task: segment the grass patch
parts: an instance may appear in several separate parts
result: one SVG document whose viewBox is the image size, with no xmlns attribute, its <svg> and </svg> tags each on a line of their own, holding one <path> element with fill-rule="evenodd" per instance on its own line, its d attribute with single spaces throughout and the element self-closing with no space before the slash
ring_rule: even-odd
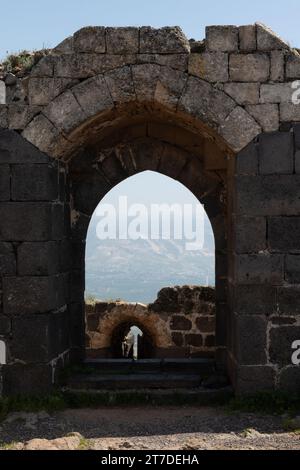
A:
<svg viewBox="0 0 300 470">
<path fill-rule="evenodd" d="M 38 51 L 32 51 L 32 52 L 25 50 L 15 53 L 9 54 L 6 58 L 1 65 L 4 72 L 9 72 L 14 74 L 25 73 L 30 72 L 33 67 L 38 63 L 40 59 L 49 54 L 50 50 L 45 48 Z"/>
<path fill-rule="evenodd" d="M 44 410 L 50 412 L 58 411 L 66 408 L 67 404 L 63 398 L 62 394 L 58 393 L 47 396 L 39 397 L 32 397 L 18 396 L 12 397 L 0 398 L 0 421 L 4 419 L 8 413 L 21 411 L 24 412 L 38 412 Z"/>
<path fill-rule="evenodd" d="M 284 430 L 288 432 L 292 432 L 298 435 L 300 435 L 300 430 L 299 423 L 298 419 L 297 421 L 292 418 L 288 418 L 283 421 L 283 426 Z"/>
<path fill-rule="evenodd" d="M 80 442 L 78 446 L 77 450 L 88 450 L 90 446 L 89 440 L 83 437 L 81 439 L 80 437 Z"/>
<path fill-rule="evenodd" d="M 14 450 L 15 447 L 17 443 L 13 441 L 14 442 L 8 443 L 0 443 L 0 450 Z"/>
<path fill-rule="evenodd" d="M 282 414 L 287 413 L 291 415 L 296 414 L 300 409 L 300 394 L 294 394 L 294 395 L 282 392 L 266 392 L 264 393 L 258 393 L 254 395 L 241 397 L 236 397 L 231 400 L 227 406 L 227 410 L 233 412 L 237 411 L 248 412 L 257 412 L 267 414 L 281 415 Z"/>
<path fill-rule="evenodd" d="M 69 408 L 77 409 L 84 408 L 96 408 L 102 406 L 186 406 L 222 406 L 224 410 L 229 413 L 240 412 L 245 412 L 280 415 L 286 414 L 292 418 L 285 421 L 285 429 L 299 433 L 299 428 L 293 428 L 292 416 L 299 414 L 300 406 L 300 395 L 290 395 L 278 392 L 274 393 L 261 393 L 251 396 L 233 398 L 227 393 L 214 395 L 197 393 L 186 393 L 178 391 L 167 393 L 157 393 L 150 391 L 141 390 L 133 391 L 86 391 L 80 391 L 63 390 L 48 396 L 38 397 L 16 397 L 0 398 L 0 420 L 5 418 L 8 413 L 17 411 L 30 412 L 36 412 L 44 410 L 50 413 L 56 411 L 60 411 Z"/>
</svg>

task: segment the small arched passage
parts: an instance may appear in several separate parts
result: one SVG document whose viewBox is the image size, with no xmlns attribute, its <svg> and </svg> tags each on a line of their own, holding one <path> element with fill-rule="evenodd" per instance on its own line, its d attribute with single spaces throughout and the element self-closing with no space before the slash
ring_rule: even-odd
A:
<svg viewBox="0 0 300 470">
<path fill-rule="evenodd" d="M 128 333 L 131 327 L 135 326 L 139 328 L 143 334 L 142 337 L 138 337 L 138 359 L 149 359 L 154 357 L 154 349 L 155 351 L 154 339 L 144 326 L 135 321 L 129 321 L 120 323 L 113 331 L 110 339 L 111 345 L 111 352 L 112 358 L 125 358 L 122 348 L 122 343 L 125 337 Z M 131 349 L 127 357 L 131 359 L 133 358 L 133 350 Z"/>
</svg>

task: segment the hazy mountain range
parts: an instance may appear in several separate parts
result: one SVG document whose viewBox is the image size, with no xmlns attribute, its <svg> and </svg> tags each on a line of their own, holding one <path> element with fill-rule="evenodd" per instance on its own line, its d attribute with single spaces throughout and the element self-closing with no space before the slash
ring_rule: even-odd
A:
<svg viewBox="0 0 300 470">
<path fill-rule="evenodd" d="M 86 257 L 86 296 L 92 296 L 104 300 L 111 300 L 120 299 L 132 302 L 148 303 L 154 301 L 157 293 L 162 287 L 187 284 L 194 285 L 214 285 L 214 241 L 209 222 L 205 222 L 205 243 L 202 250 L 190 251 L 185 250 L 185 240 L 107 240 L 99 240 L 96 235 L 95 226 L 91 225 L 87 242 Z"/>
</svg>

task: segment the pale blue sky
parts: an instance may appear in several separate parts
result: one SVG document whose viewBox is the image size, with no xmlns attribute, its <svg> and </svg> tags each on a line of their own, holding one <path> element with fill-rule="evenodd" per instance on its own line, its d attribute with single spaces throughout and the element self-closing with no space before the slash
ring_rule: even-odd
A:
<svg viewBox="0 0 300 470">
<path fill-rule="evenodd" d="M 215 24 L 250 24 L 261 20 L 294 46 L 300 46 L 300 30 L 299 26 L 300 8 L 300 0 L 286 0 L 282 2 L 274 0 L 215 0 L 211 2 L 204 0 L 151 0 L 147 1 L 139 0 L 16 0 L 9 2 L 0 0 L 1 10 L 0 47 L 0 60 L 9 52 L 13 52 L 25 49 L 39 49 L 43 47 L 53 47 L 80 28 L 89 25 L 123 26 L 128 25 L 150 25 L 156 27 L 168 25 L 180 25 L 189 38 L 202 39 L 205 34 L 205 26 Z M 120 194 L 136 195 L 136 202 L 149 203 L 154 191 L 157 197 L 155 202 L 167 202 L 170 198 L 176 200 L 180 199 L 183 203 L 190 202 L 191 195 L 186 189 L 167 179 L 163 180 L 161 176 L 149 172 L 141 174 L 135 184 L 129 181 L 119 187 Z M 107 196 L 106 202 L 115 197 L 118 190 Z"/>
<path fill-rule="evenodd" d="M 182 27 L 187 36 L 202 39 L 204 35 L 204 29 L 206 25 L 219 24 L 250 24 L 256 21 L 264 22 L 294 46 L 300 46 L 300 30 L 299 26 L 300 8 L 300 0 L 286 0 L 282 2 L 274 0 L 215 0 L 211 2 L 204 0 L 151 0 L 147 1 L 139 0 L 16 0 L 9 2 L 1 0 L 0 59 L 4 57 L 6 53 L 23 49 L 39 49 L 43 47 L 52 47 L 81 27 L 88 25 L 151 25 L 155 27 L 167 25 L 178 25 Z"/>
</svg>

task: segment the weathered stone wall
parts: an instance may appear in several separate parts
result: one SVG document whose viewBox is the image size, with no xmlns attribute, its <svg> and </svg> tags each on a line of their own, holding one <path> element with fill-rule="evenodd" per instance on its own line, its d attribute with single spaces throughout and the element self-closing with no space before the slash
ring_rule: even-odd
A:
<svg viewBox="0 0 300 470">
<path fill-rule="evenodd" d="M 86 321 L 87 355 L 93 357 L 112 357 L 112 338 L 117 327 L 124 323 L 138 326 L 151 338 L 153 346 L 152 357 L 214 357 L 215 351 L 215 290 L 211 288 L 184 286 L 186 287 L 165 288 L 160 291 L 157 299 L 153 304 L 147 305 L 118 302 L 99 302 L 86 304 Z"/>
<path fill-rule="evenodd" d="M 5 342 L 7 364 L 1 368 L 4 378 L 4 393 L 21 393 L 48 390 L 54 379 L 55 369 L 60 358 L 67 358 L 70 349 L 68 304 L 69 300 L 69 281 L 70 261 L 67 256 L 68 219 L 69 207 L 65 191 L 65 170 L 64 165 L 50 158 L 31 145 L 14 131 L 0 129 L 0 299 L 0 339 Z"/>
<path fill-rule="evenodd" d="M 229 327 L 233 332 L 230 343 L 231 358 L 237 367 L 234 367 L 234 380 L 239 391 L 246 392 L 278 388 L 290 391 L 300 391 L 300 367 L 292 364 L 292 343 L 300 337 L 300 193 L 300 171 L 297 165 L 300 146 L 300 125 L 285 125 L 282 131 L 262 135 L 248 146 L 237 156 L 234 181 L 234 203 L 232 221 L 233 234 L 230 273 L 230 288 L 232 296 L 232 308 Z"/>
<path fill-rule="evenodd" d="M 218 365 L 226 367 L 236 391 L 244 393 L 268 389 L 299 390 L 300 368 L 291 364 L 291 344 L 300 337 L 299 324 L 300 287 L 298 256 L 300 252 L 299 136 L 300 106 L 292 101 L 294 80 L 300 79 L 300 55 L 261 24 L 246 26 L 208 26 L 204 42 L 187 41 L 180 28 L 83 28 L 54 49 L 28 72 L 17 77 L 4 76 L 6 103 L 0 105 L 0 267 L 1 282 L 0 337 L 7 347 L 7 364 L 1 368 L 4 394 L 47 391 L 55 378 L 55 368 L 71 353 L 72 358 L 82 359 L 84 351 L 84 258 L 87 229 L 94 208 L 110 189 L 128 177 L 144 170 L 158 171 L 181 182 L 203 203 L 214 230 L 216 251 L 216 354 Z M 194 334 L 194 329 L 183 335 L 183 329 L 174 331 L 179 342 Z M 160 315 L 156 301 L 150 315 Z M 181 310 L 176 316 L 188 317 Z"/>
</svg>

